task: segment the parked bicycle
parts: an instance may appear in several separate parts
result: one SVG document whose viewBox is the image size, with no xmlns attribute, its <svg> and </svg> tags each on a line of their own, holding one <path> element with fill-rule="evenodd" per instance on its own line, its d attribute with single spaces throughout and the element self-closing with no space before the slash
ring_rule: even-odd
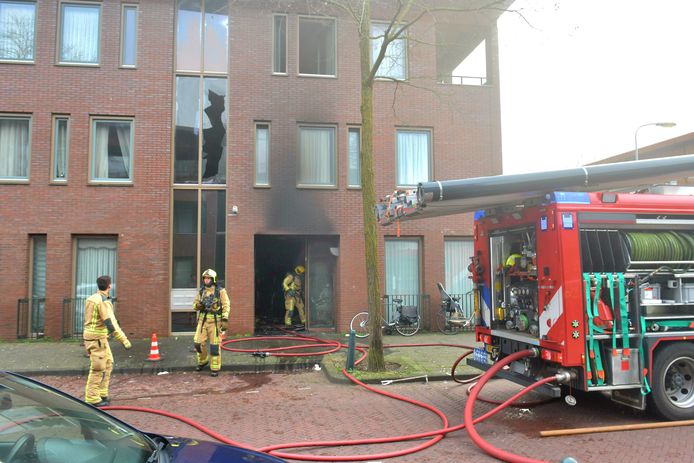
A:
<svg viewBox="0 0 694 463">
<path fill-rule="evenodd" d="M 420 325 L 420 317 L 416 306 L 402 306 L 403 299 L 395 298 L 391 300 L 396 304 L 396 315 L 395 319 L 391 321 L 386 321 L 381 314 L 381 327 L 386 334 L 390 334 L 394 330 L 401 335 L 406 336 L 411 336 L 418 332 Z M 369 337 L 369 314 L 366 310 L 355 315 L 350 322 L 350 329 L 355 331 L 356 337 L 361 338 Z"/>
<path fill-rule="evenodd" d="M 439 330 L 443 333 L 449 335 L 460 333 L 466 328 L 472 325 L 474 320 L 474 311 L 467 318 L 460 303 L 460 297 L 451 296 L 439 281 L 437 284 L 441 297 L 441 307 L 436 316 L 436 324 Z"/>
</svg>

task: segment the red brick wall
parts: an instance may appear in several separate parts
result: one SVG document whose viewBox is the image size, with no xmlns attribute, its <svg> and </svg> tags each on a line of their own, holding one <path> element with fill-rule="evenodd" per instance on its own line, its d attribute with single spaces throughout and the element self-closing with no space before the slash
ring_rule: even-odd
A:
<svg viewBox="0 0 694 463">
<path fill-rule="evenodd" d="M 139 3 L 138 69 L 118 69 L 121 3 L 113 0 L 102 1 L 101 65 L 97 68 L 55 65 L 57 1 L 40 2 L 38 9 L 35 65 L 0 64 L 0 113 L 28 113 L 32 115 L 30 184 L 26 185 L 0 185 L 0 312 L 0 339 L 15 337 L 17 299 L 28 296 L 29 234 L 47 234 L 46 330 L 51 338 L 61 335 L 62 298 L 72 296 L 74 236 L 118 235 L 118 317 L 127 332 L 137 337 L 169 333 L 171 173 L 173 100 L 174 10 L 172 1 L 154 0 Z M 230 30 L 227 210 L 238 204 L 239 216 L 227 216 L 227 280 L 233 304 L 232 330 L 252 333 L 254 322 L 254 234 L 340 235 L 340 253 L 337 270 L 337 330 L 346 331 L 351 315 L 366 306 L 361 190 L 347 190 L 347 126 L 359 124 L 359 64 L 354 26 L 348 19 L 338 19 L 337 78 L 297 77 L 297 12 L 288 14 L 288 76 L 271 76 L 271 12 L 232 7 Z M 375 148 L 376 190 L 382 196 L 395 187 L 395 129 L 401 127 L 432 129 L 434 179 L 469 177 L 500 173 L 501 159 L 498 87 L 465 87 L 434 84 L 435 54 L 430 47 L 412 44 L 408 58 L 410 80 L 431 90 L 385 82 L 375 83 Z M 132 186 L 88 186 L 89 115 L 134 117 L 134 181 Z M 296 189 L 296 168 L 299 123 L 331 124 L 337 127 L 338 188 L 327 190 Z M 421 237 L 423 245 L 422 291 L 436 296 L 435 283 L 443 279 L 443 237 L 470 235 L 469 216 L 454 216 L 402 224 L 401 235 Z M 49 185 L 51 114 L 70 114 L 69 184 Z M 254 121 L 268 121 L 271 125 L 271 189 L 254 189 Z M 433 41 L 433 25 L 425 20 L 412 31 L 424 42 Z M 395 234 L 393 227 L 383 229 L 379 250 L 383 254 L 383 237 Z M 286 216 L 295 204 L 298 211 L 290 221 Z"/>
</svg>

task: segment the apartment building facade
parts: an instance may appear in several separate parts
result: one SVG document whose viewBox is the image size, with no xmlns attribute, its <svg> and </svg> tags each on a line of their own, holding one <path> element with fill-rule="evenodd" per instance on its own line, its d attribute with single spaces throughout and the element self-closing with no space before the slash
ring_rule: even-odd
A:
<svg viewBox="0 0 694 463">
<path fill-rule="evenodd" d="M 281 321 L 285 312 L 281 281 L 295 265 L 304 265 L 308 328 L 317 331 L 346 331 L 352 315 L 367 306 L 359 151 L 361 137 L 359 49 L 355 21 L 338 9 L 330 9 L 318 2 L 197 0 L 35 0 L 0 0 L 0 306 L 2 339 L 77 336 L 81 331 L 83 299 L 96 290 L 95 278 L 103 273 L 113 275 L 118 319 L 129 334 L 142 337 L 192 332 L 194 320 L 191 304 L 203 270 L 213 267 L 232 298 L 231 331 L 248 334 Z M 411 27 L 406 36 L 390 44 L 374 87 L 374 146 L 376 191 L 382 194 L 423 181 L 490 175 L 502 172 L 496 25 L 499 10 L 425 15 Z M 444 281 L 452 293 L 466 291 L 471 217 L 461 216 L 406 223 L 398 229 L 379 229 L 382 289 L 387 296 L 404 296 L 423 311 L 439 302 L 435 282 Z M 393 14 L 390 1 L 373 1 L 371 28 L 375 49 Z"/>
</svg>

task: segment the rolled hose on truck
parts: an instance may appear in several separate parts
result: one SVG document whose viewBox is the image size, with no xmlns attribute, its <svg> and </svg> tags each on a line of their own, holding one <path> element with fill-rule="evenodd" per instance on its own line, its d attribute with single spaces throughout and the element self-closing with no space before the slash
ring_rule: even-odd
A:
<svg viewBox="0 0 694 463">
<path fill-rule="evenodd" d="M 559 379 L 559 375 L 542 379 L 526 387 L 493 409 L 477 418 L 471 417 L 474 403 L 486 383 L 503 367 L 521 358 L 536 355 L 535 350 L 526 350 L 508 356 L 490 368 L 487 372 L 480 376 L 477 385 L 472 391 L 466 403 L 463 423 L 451 427 L 445 414 L 431 405 L 412 399 L 375 388 L 360 381 L 343 368 L 342 373 L 352 382 L 372 392 L 423 408 L 435 414 L 441 419 L 442 428 L 430 431 L 408 435 L 350 440 L 342 440 L 286 443 L 257 448 L 230 439 L 186 417 L 165 411 L 141 407 L 127 406 L 105 406 L 101 410 L 114 411 L 122 410 L 155 414 L 172 418 L 187 424 L 223 443 L 270 454 L 282 458 L 303 461 L 360 461 L 386 459 L 411 454 L 433 446 L 448 434 L 465 428 L 475 444 L 487 453 L 503 461 L 529 463 L 536 463 L 542 461 L 519 456 L 497 448 L 482 439 L 476 431 L 474 425 L 489 418 L 504 409 L 510 406 L 522 396 L 542 385 Z M 227 344 L 239 342 L 271 340 L 286 340 L 311 342 L 306 344 L 265 349 L 263 354 L 277 356 L 312 356 L 335 352 L 348 346 L 342 343 L 303 335 L 298 336 L 264 337 L 257 337 L 229 340 L 222 343 L 222 348 L 226 350 L 253 354 L 260 351 L 256 349 L 229 348 Z M 432 438 L 427 441 L 411 447 L 395 451 L 372 454 L 338 455 L 317 455 L 290 453 L 279 451 L 291 448 L 336 447 L 389 443 L 423 439 Z M 473 347 L 455 344 L 429 344 L 396 344 L 383 347 L 401 347 L 444 346 L 465 348 L 470 350 L 459 358 L 452 367 L 451 375 L 455 382 L 469 382 L 478 378 L 462 381 L 455 379 L 455 369 L 460 361 L 472 352 Z M 285 352 L 294 350 L 318 347 L 328 347 L 323 352 Z M 362 355 L 354 364 L 360 364 L 367 356 L 367 349 L 364 345 L 355 347 Z M 561 461 L 568 463 L 575 460 L 569 458 Z"/>
</svg>

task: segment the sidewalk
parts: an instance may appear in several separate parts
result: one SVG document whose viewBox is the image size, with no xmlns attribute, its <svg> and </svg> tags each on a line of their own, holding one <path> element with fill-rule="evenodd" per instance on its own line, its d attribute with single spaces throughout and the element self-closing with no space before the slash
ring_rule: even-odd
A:
<svg viewBox="0 0 694 463">
<path fill-rule="evenodd" d="M 379 375 L 380 379 L 392 380 L 426 376 L 428 380 L 450 379 L 450 371 L 453 364 L 466 350 L 456 346 L 475 346 L 474 333 L 468 332 L 450 336 L 424 332 L 411 337 L 388 335 L 383 338 L 386 363 L 391 367 L 389 371 Z M 27 375 L 88 375 L 89 362 L 80 340 L 67 340 L 56 342 L 38 341 L 1 343 L 0 369 Z M 158 345 L 161 361 L 148 361 L 151 345 L 151 339 L 131 339 L 133 346 L 131 350 L 127 350 L 117 341 L 110 342 L 113 353 L 115 374 L 163 374 L 176 371 L 192 371 L 195 365 L 192 335 L 158 338 Z M 340 372 L 346 363 L 346 348 L 331 354 L 300 357 L 261 356 L 222 350 L 222 371 L 236 373 L 283 373 L 320 368 L 333 381 L 347 381 Z M 277 335 L 277 339 L 231 343 L 227 347 L 256 350 L 265 353 L 269 348 L 296 345 L 294 341 L 281 341 L 285 337 Z M 307 335 L 329 340 L 338 340 L 346 345 L 349 339 L 333 333 L 302 333 Z M 469 367 L 462 360 L 455 374 L 462 377 L 480 373 L 476 369 Z M 450 344 L 444 347 L 435 346 L 387 347 L 398 344 L 439 344 Z M 368 343 L 368 339 L 357 339 L 357 343 Z M 322 348 L 313 348 L 313 352 L 327 350 Z M 289 352 L 311 351 L 311 348 Z"/>
</svg>

